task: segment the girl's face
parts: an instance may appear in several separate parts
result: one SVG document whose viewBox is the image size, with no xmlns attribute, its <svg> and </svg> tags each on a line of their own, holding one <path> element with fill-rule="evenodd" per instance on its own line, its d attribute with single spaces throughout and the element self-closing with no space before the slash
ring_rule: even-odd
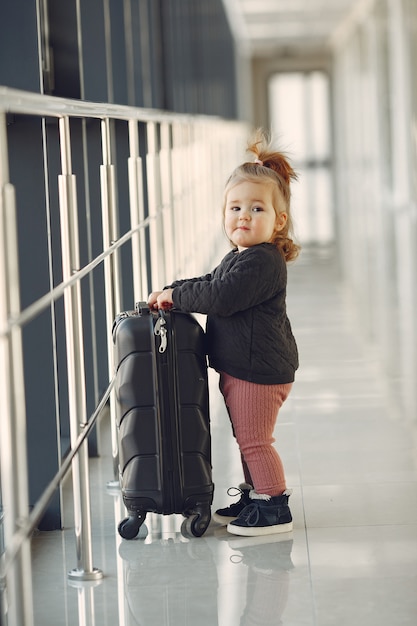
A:
<svg viewBox="0 0 417 626">
<path fill-rule="evenodd" d="M 283 212 L 276 213 L 273 202 L 273 185 L 245 181 L 241 181 L 227 191 L 225 207 L 224 225 L 227 236 L 240 251 L 258 244 L 271 242 L 275 233 L 281 230 L 286 224 L 287 214 Z"/>
</svg>

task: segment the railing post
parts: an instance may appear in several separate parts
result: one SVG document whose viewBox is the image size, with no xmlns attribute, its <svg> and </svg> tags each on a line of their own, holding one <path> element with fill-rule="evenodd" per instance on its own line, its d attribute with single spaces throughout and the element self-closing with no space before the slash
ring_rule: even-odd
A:
<svg viewBox="0 0 417 626">
<path fill-rule="evenodd" d="M 114 166 L 112 162 L 112 150 L 110 120 L 106 118 L 101 121 L 101 130 L 103 163 L 100 168 L 100 173 L 102 208 L 103 250 L 108 249 L 118 238 L 118 218 L 116 204 L 116 191 Z M 108 331 L 108 361 L 109 379 L 111 380 L 114 374 L 114 362 L 112 344 L 112 338 L 110 333 L 116 314 L 120 312 L 121 306 L 120 302 L 121 286 L 120 275 L 119 254 L 117 250 L 111 255 L 105 258 L 104 265 L 106 320 Z M 115 396 L 114 391 L 110 397 L 110 413 L 113 468 L 114 478 L 118 483 L 119 477 L 119 468 L 118 443 L 116 421 L 116 411 Z"/>
<path fill-rule="evenodd" d="M 163 242 L 163 218 L 161 210 L 161 184 L 157 127 L 156 122 L 147 122 L 147 152 L 146 161 L 149 216 L 151 219 L 149 226 L 150 246 L 150 257 L 152 282 L 151 289 L 161 289 L 165 282 L 165 252 Z"/>
<path fill-rule="evenodd" d="M 71 445 L 74 445 L 79 433 L 87 424 L 83 335 L 81 293 L 81 286 L 78 282 L 65 290 L 64 299 L 68 377 L 69 410 Z M 76 181 L 72 171 L 69 121 L 68 117 L 61 117 L 59 123 L 62 173 L 59 177 L 59 195 L 61 230 L 63 281 L 67 280 L 80 268 L 77 203 L 76 198 Z M 80 448 L 79 454 L 74 457 L 72 465 L 75 529 L 77 557 L 77 568 L 68 573 L 69 579 L 84 581 L 101 579 L 103 573 L 92 565 L 91 518 L 88 460 L 88 444 L 87 439 Z"/>
<path fill-rule="evenodd" d="M 172 177 L 172 134 L 170 122 L 161 122 L 160 129 L 161 143 L 159 160 L 160 166 L 161 196 L 162 204 L 163 226 L 163 235 L 165 247 L 165 276 L 166 282 L 170 282 L 174 278 L 176 278 L 174 271 L 175 265 L 175 252 L 176 234 L 174 214 L 174 197 Z"/>
<path fill-rule="evenodd" d="M 9 319 L 20 314 L 20 296 L 15 196 L 14 187 L 9 183 L 6 118 L 4 113 L 0 113 L 0 328 L 3 332 L 0 341 L 0 395 L 2 407 L 1 415 L 0 464 L 1 489 L 4 512 L 4 539 L 6 552 L 20 523 L 29 515 L 27 454 L 26 435 L 26 413 L 24 389 L 24 376 L 21 331 L 20 326 L 15 326 L 6 334 Z M 7 619 L 8 626 L 33 626 L 33 606 L 30 543 L 26 539 L 5 579 L 0 581 L 1 591 L 3 597 L 0 605 L 2 612 L 1 623 Z"/>
<path fill-rule="evenodd" d="M 133 229 L 139 225 L 145 218 L 144 210 L 143 187 L 142 162 L 139 152 L 138 124 L 137 120 L 129 120 L 129 137 L 130 155 L 128 161 L 129 191 L 131 227 Z M 145 258 L 142 257 L 145 251 L 145 231 L 142 229 L 132 236 L 132 247 L 133 281 L 134 296 L 136 301 L 146 299 L 149 294 Z"/>
</svg>

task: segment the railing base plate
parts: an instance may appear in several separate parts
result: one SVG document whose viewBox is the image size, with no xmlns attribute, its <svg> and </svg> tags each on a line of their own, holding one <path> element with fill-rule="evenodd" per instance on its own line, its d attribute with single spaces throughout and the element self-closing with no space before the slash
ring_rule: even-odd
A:
<svg viewBox="0 0 417 626">
<path fill-rule="evenodd" d="M 103 572 L 97 568 L 93 568 L 92 572 L 87 572 L 83 570 L 75 569 L 71 570 L 68 574 L 68 580 L 73 581 L 84 582 L 101 580 L 103 577 Z"/>
</svg>

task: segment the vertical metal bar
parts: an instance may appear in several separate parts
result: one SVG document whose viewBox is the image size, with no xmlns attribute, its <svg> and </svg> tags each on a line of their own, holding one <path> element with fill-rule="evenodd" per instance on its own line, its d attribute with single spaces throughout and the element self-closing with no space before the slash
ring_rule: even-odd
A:
<svg viewBox="0 0 417 626">
<path fill-rule="evenodd" d="M 172 140 L 171 158 L 172 170 L 173 202 L 173 220 L 175 227 L 174 268 L 179 275 L 182 275 L 184 269 L 182 264 L 183 252 L 183 231 L 181 219 L 181 208 L 182 204 L 181 199 L 180 166 L 181 162 L 180 158 L 179 139 L 179 126 L 178 122 L 174 121 L 171 128 Z"/>
<path fill-rule="evenodd" d="M 139 225 L 144 219 L 143 181 L 142 170 L 142 160 L 139 155 L 138 120 L 129 120 L 129 135 L 130 155 L 128 161 L 130 209 L 131 227 L 132 229 Z M 146 264 L 141 262 L 141 254 L 145 249 L 145 237 L 143 229 L 139 232 L 136 232 L 132 237 L 133 284 L 135 300 L 137 301 L 146 299 L 148 294 Z"/>
<path fill-rule="evenodd" d="M 20 327 L 14 325 L 9 334 L 2 335 L 0 342 L 0 395 L 2 402 L 0 450 L 0 475 L 4 516 L 5 548 L 6 552 L 19 525 L 29 514 L 26 432 L 26 421 L 22 343 Z M 4 114 L 0 114 L 0 327 L 2 331 L 7 331 L 9 317 L 19 316 L 20 310 L 17 228 L 14 187 L 9 183 L 6 119 Z M 6 577 L 0 584 L 6 588 L 1 590 L 8 602 L 1 602 L 2 611 L 7 611 L 7 622 L 9 626 L 33 626 L 33 605 L 30 548 L 29 540 L 26 540 Z M 2 623 L 5 616 L 1 615 Z"/>
<path fill-rule="evenodd" d="M 190 261 L 188 253 L 188 243 L 191 237 L 190 226 L 187 213 L 188 199 L 189 173 L 184 164 L 188 163 L 187 159 L 186 126 L 185 121 L 181 121 L 176 125 L 177 159 L 177 174 L 178 178 L 177 183 L 178 187 L 177 192 L 178 203 L 177 207 L 178 213 L 178 223 L 181 224 L 181 231 L 178 230 L 181 254 L 180 261 L 180 275 L 186 275 L 186 269 Z"/>
<path fill-rule="evenodd" d="M 147 127 L 147 137 L 148 149 L 146 158 L 147 172 L 147 180 L 149 215 L 152 218 L 149 227 L 150 243 L 151 273 L 153 285 L 151 285 L 151 289 L 161 289 L 165 282 L 165 254 L 162 230 L 161 197 L 161 185 L 157 135 L 157 126 L 155 122 L 148 122 Z"/>
<path fill-rule="evenodd" d="M 87 417 L 85 401 L 85 375 L 81 295 L 81 286 L 78 282 L 64 291 L 64 300 L 68 379 L 70 430 L 71 445 L 74 445 L 79 434 L 87 423 Z M 65 117 L 59 120 L 62 173 L 59 177 L 59 196 L 61 229 L 63 280 L 68 280 L 79 268 L 78 218 L 76 196 L 76 181 L 71 168 L 71 153 L 69 119 Z M 86 440 L 72 462 L 75 531 L 77 556 L 77 568 L 68 573 L 69 578 L 83 581 L 100 579 L 103 573 L 92 565 L 91 518 L 88 463 L 88 444 Z"/>
<path fill-rule="evenodd" d="M 162 122 L 160 128 L 161 138 L 160 161 L 160 170 L 161 192 L 163 219 L 163 239 L 165 243 L 165 271 L 166 283 L 177 277 L 173 274 L 175 259 L 174 251 L 175 247 L 175 222 L 173 214 L 173 197 L 172 174 L 171 135 L 171 124 L 168 122 Z"/>
<path fill-rule="evenodd" d="M 187 163 L 190 164 L 188 180 L 187 206 L 188 214 L 188 221 L 191 231 L 191 237 L 188 244 L 190 268 L 194 276 L 198 274 L 196 266 L 198 255 L 198 247 L 195 247 L 198 240 L 198 234 L 197 230 L 198 220 L 195 209 L 196 197 L 195 195 L 197 190 L 196 183 L 196 179 L 198 162 L 198 158 L 196 153 L 195 134 L 195 126 L 190 121 L 187 125 Z"/>
<path fill-rule="evenodd" d="M 9 184 L 9 173 L 8 150 L 7 132 L 6 115 L 4 112 L 0 112 L 0 185 L 2 189 L 4 185 Z"/>
<path fill-rule="evenodd" d="M 118 237 L 118 219 L 116 207 L 116 198 L 115 175 L 112 159 L 110 123 L 109 118 L 104 118 L 101 123 L 102 149 L 103 163 L 100 168 L 100 173 L 102 208 L 103 250 L 107 250 Z M 111 330 L 114 319 L 121 307 L 120 300 L 121 288 L 119 258 L 118 250 L 111 255 L 105 258 L 104 265 L 105 293 L 106 319 L 107 328 Z M 118 482 L 119 474 L 118 440 L 117 436 L 115 396 L 113 392 L 110 397 L 110 412 L 111 434 L 113 465 L 114 479 Z M 111 336 L 108 337 L 108 358 L 109 380 L 114 376 L 114 362 Z"/>
<path fill-rule="evenodd" d="M 112 147 L 110 120 L 107 118 L 102 121 L 102 146 L 103 164 L 101 167 L 102 199 L 104 208 L 103 217 L 105 228 L 103 234 L 103 242 L 105 250 L 119 238 L 119 229 L 116 196 L 115 168 L 112 162 Z M 115 251 L 108 259 L 111 261 L 107 264 L 110 271 L 111 280 L 112 290 L 108 293 L 111 294 L 110 302 L 113 308 L 112 315 L 120 311 L 121 287 L 121 277 L 119 252 Z"/>
<path fill-rule="evenodd" d="M 88 262 L 92 261 L 94 256 L 93 251 L 92 220 L 90 195 L 89 174 L 88 139 L 87 118 L 82 118 L 82 136 L 84 176 L 84 193 L 86 209 L 86 234 L 87 240 Z M 90 311 L 92 346 L 92 359 L 93 379 L 95 403 L 97 405 L 100 399 L 98 364 L 97 337 L 96 312 L 96 307 L 94 289 L 94 272 L 90 272 L 88 276 L 89 288 Z M 98 433 L 100 428 L 100 421 L 97 425 Z M 100 445 L 100 440 L 97 444 Z"/>
</svg>

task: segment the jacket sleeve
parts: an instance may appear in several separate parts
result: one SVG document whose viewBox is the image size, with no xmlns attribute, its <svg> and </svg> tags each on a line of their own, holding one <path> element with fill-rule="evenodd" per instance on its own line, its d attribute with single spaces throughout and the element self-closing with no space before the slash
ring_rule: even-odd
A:
<svg viewBox="0 0 417 626">
<path fill-rule="evenodd" d="M 185 283 L 190 283 L 204 281 L 210 281 L 214 272 L 213 272 L 200 277 L 191 278 L 187 279 L 179 279 L 175 281 L 174 281 L 170 284 L 163 287 L 164 291 L 166 289 L 174 288 L 182 285 Z"/>
<path fill-rule="evenodd" d="M 285 261 L 280 257 L 279 253 L 271 255 L 264 249 L 251 249 L 241 253 L 230 269 L 223 274 L 219 272 L 212 274 L 210 281 L 204 278 L 193 281 L 185 281 L 175 287 L 173 293 L 173 299 L 175 307 L 185 311 L 222 316 L 229 316 L 267 301 L 281 289 L 285 287 L 286 276 L 285 269 Z"/>
</svg>

